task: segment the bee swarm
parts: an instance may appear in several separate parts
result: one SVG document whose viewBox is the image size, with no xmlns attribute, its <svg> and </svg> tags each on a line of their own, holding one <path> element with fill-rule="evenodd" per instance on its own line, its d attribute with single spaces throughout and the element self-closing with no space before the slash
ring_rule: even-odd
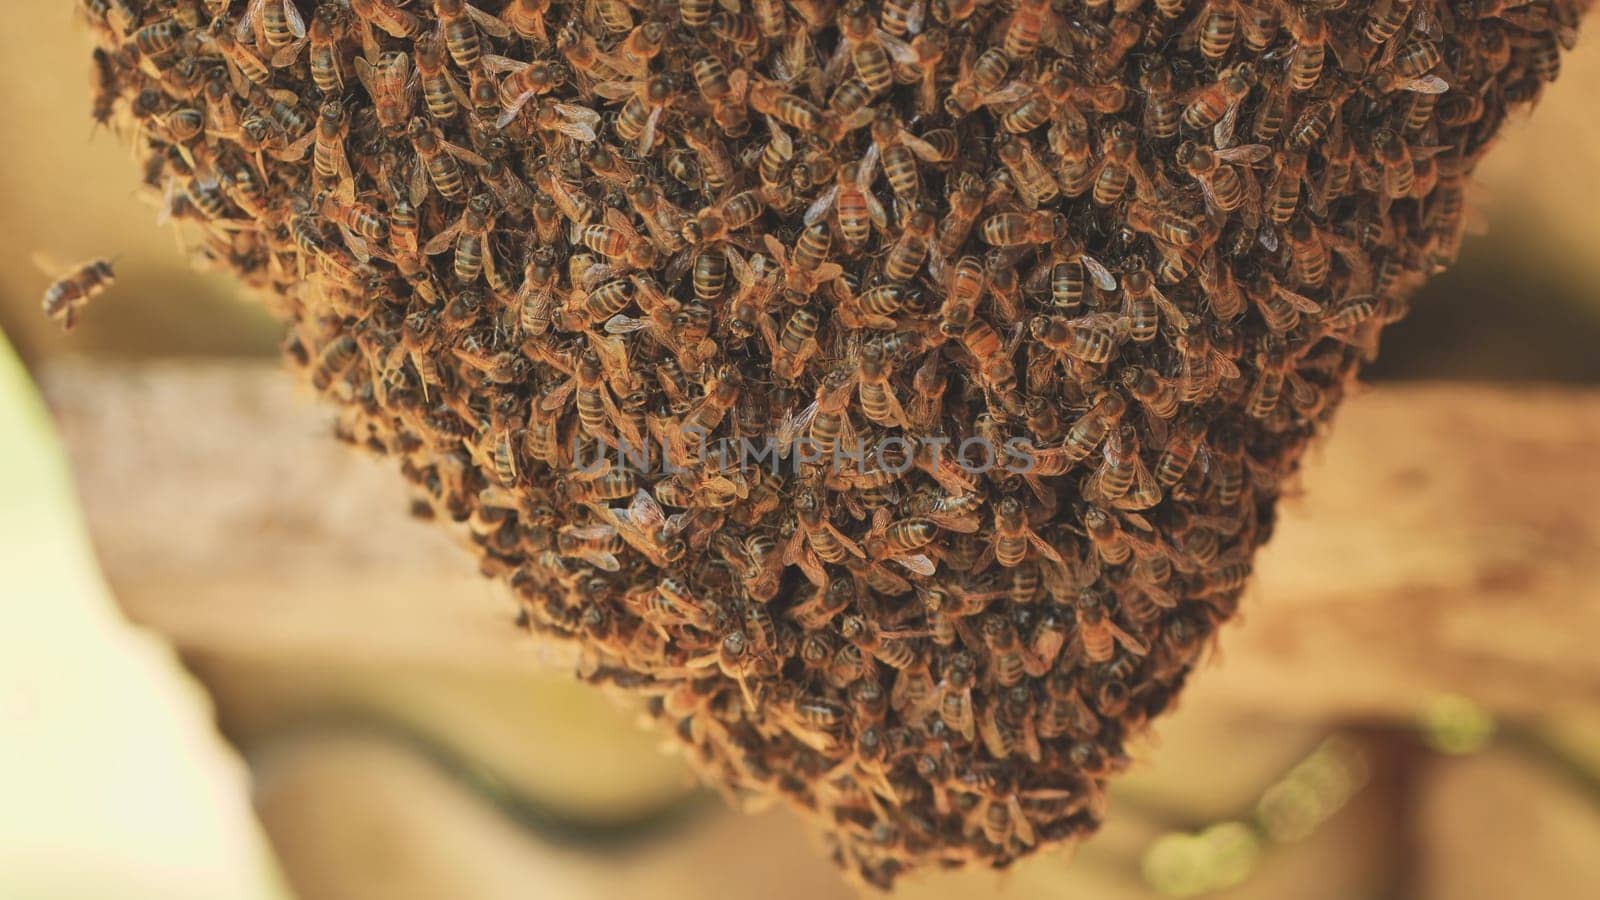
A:
<svg viewBox="0 0 1600 900">
<path fill-rule="evenodd" d="M 585 678 L 641 692 L 713 784 L 747 795 L 784 797 L 810 814 L 847 872 L 880 887 L 918 865 L 1005 864 L 1098 826 L 1106 780 L 1126 765 L 1124 743 L 1172 703 L 1205 645 L 1234 611 L 1283 485 L 1416 283 L 1454 258 L 1462 240 L 1465 181 L 1509 113 L 1535 101 L 1574 36 L 1581 0 L 1247 0 L 852 0 L 481 0 L 80 0 L 97 40 L 95 119 L 132 128 L 148 184 L 198 260 L 235 271 L 290 322 L 286 354 L 341 409 L 341 437 L 396 459 L 423 497 L 417 512 L 467 524 L 487 574 L 510 581 L 529 627 L 579 641 Z M 714 451 L 771 438 L 776 459 L 734 465 Z M 654 456 L 635 466 L 615 451 L 649 446 Z"/>
</svg>

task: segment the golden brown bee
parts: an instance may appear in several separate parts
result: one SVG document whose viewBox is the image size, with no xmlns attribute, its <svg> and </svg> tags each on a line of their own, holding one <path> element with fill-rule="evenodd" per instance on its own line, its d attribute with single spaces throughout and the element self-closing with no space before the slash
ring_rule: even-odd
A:
<svg viewBox="0 0 1600 900">
<path fill-rule="evenodd" d="M 928 210 L 919 209 L 908 216 L 902 226 L 901 234 L 890 247 L 883 261 L 883 276 L 894 282 L 907 283 L 917 274 L 928 254 L 937 221 Z"/>
<path fill-rule="evenodd" d="M 1327 28 L 1325 21 L 1319 13 L 1298 12 L 1289 19 L 1290 30 L 1295 42 L 1289 61 L 1288 80 L 1291 90 L 1301 92 L 1311 91 L 1321 78 L 1326 54 Z"/>
<path fill-rule="evenodd" d="M 1124 649 L 1136 655 L 1145 655 L 1149 650 L 1139 639 L 1125 631 L 1113 619 L 1103 597 L 1091 591 L 1080 592 L 1075 604 L 1078 622 L 1078 637 L 1085 657 L 1092 662 L 1101 663 L 1110 661 L 1115 651 L 1115 644 L 1121 644 Z"/>
<path fill-rule="evenodd" d="M 1010 174 L 1025 203 L 1031 207 L 1036 208 L 1050 203 L 1060 196 L 1061 191 L 1060 184 L 1046 167 L 1040 162 L 1028 141 L 1020 136 L 1006 136 L 997 144 L 996 157 Z"/>
<path fill-rule="evenodd" d="M 1047 0 L 1020 0 L 1011 16 L 1006 28 L 1001 46 L 1008 57 L 1015 61 L 1022 62 L 1032 57 L 1039 46 L 1047 29 L 1050 25 L 1051 5 Z"/>
<path fill-rule="evenodd" d="M 410 57 L 402 52 L 389 51 L 384 53 L 376 63 L 369 63 L 364 57 L 358 57 L 355 62 L 356 72 L 371 98 L 379 122 L 388 132 L 395 133 L 410 120 L 413 106 L 413 82 Z"/>
<path fill-rule="evenodd" d="M 1227 70 L 1215 82 L 1196 88 L 1187 95 L 1182 124 L 1195 131 L 1211 129 L 1216 146 L 1225 147 L 1231 143 L 1235 120 L 1242 101 L 1251 91 L 1255 83 L 1254 70 L 1247 64 L 1242 63 Z"/>
<path fill-rule="evenodd" d="M 614 123 L 616 134 L 625 142 L 636 145 L 640 155 L 648 154 L 656 139 L 658 126 L 664 112 L 677 98 L 679 90 L 677 80 L 667 75 L 657 75 L 642 81 L 603 82 L 595 87 L 596 94 L 609 99 L 626 99 Z"/>
<path fill-rule="evenodd" d="M 414 150 L 422 164 L 421 169 L 441 196 L 454 202 L 463 203 L 469 199 L 466 175 L 457 160 L 463 160 L 478 166 L 487 166 L 487 161 L 472 151 L 444 140 L 437 129 L 420 116 L 412 119 L 407 132 Z"/>
<path fill-rule="evenodd" d="M 376 27 L 394 38 L 410 38 L 419 35 L 422 30 L 422 21 L 416 14 L 401 8 L 402 4 L 394 0 L 348 0 L 350 7 L 357 17 L 364 31 L 363 41 L 367 49 L 366 55 L 369 60 L 377 56 L 377 44 L 370 32 L 371 27 Z"/>
<path fill-rule="evenodd" d="M 471 70 L 480 60 L 482 53 L 480 30 L 500 39 L 508 38 L 512 32 L 505 22 L 462 0 L 433 0 L 434 11 L 439 23 L 439 32 L 445 46 L 456 65 L 465 70 Z"/>
<path fill-rule="evenodd" d="M 776 83 L 765 81 L 755 81 L 749 86 L 748 100 L 752 109 L 763 115 L 769 115 L 784 125 L 803 133 L 813 133 L 819 130 L 823 121 L 823 113 L 818 107 L 799 96 L 786 92 Z"/>
<path fill-rule="evenodd" d="M 496 222 L 492 196 L 478 193 L 469 199 L 460 220 L 449 228 L 438 233 L 422 249 L 426 255 L 438 255 L 453 248 L 455 252 L 453 271 L 456 279 L 463 284 L 471 284 L 487 269 L 492 271 L 495 264 L 488 237 Z"/>
<path fill-rule="evenodd" d="M 1101 163 L 1094 177 L 1092 198 L 1097 206 L 1109 206 L 1120 201 L 1131 185 L 1139 186 L 1136 194 L 1142 198 L 1147 194 L 1146 181 L 1137 159 L 1138 146 L 1133 130 L 1121 121 L 1113 124 L 1106 134 L 1103 142 Z"/>
<path fill-rule="evenodd" d="M 1057 550 L 1037 534 L 1027 522 L 1022 504 L 1014 497 L 1004 497 L 995 507 L 993 550 L 995 561 L 1003 567 L 1010 568 L 1022 565 L 1031 551 L 1058 564 L 1064 561 Z"/>
<path fill-rule="evenodd" d="M 1129 205 L 1128 220 L 1129 226 L 1162 242 L 1177 247 L 1187 247 L 1199 241 L 1202 234 L 1201 226 L 1195 221 L 1174 213 L 1163 207 L 1136 201 Z"/>
<path fill-rule="evenodd" d="M 1125 331 L 1120 322 L 1126 321 L 1114 316 L 1097 315 L 1073 319 L 1057 316 L 1038 316 L 1030 322 L 1030 330 L 1034 338 L 1053 351 L 1092 364 L 1106 364 L 1117 351 L 1118 344 Z"/>
<path fill-rule="evenodd" d="M 836 183 L 818 197 L 804 214 L 803 221 L 808 226 L 816 224 L 833 208 L 837 206 L 837 215 L 840 231 L 846 242 L 853 245 L 864 243 L 870 235 L 873 225 L 883 228 L 887 228 L 887 216 L 880 202 L 868 190 L 872 176 L 872 169 L 863 163 L 850 163 L 839 167 L 836 177 Z"/>
<path fill-rule="evenodd" d="M 1052 242 L 1065 236 L 1067 225 L 1065 216 L 1053 212 L 1042 211 L 1033 213 L 1001 213 L 984 220 L 981 229 L 982 238 L 988 243 L 998 247 L 1008 247 Z"/>
<path fill-rule="evenodd" d="M 945 668 L 938 687 L 939 703 L 939 716 L 946 727 L 972 741 L 976 734 L 976 725 L 973 711 L 972 694 L 975 678 L 976 661 L 965 651 L 959 651 L 945 658 Z"/>
<path fill-rule="evenodd" d="M 1004 84 L 1012 62 L 1002 48 L 992 47 L 974 56 L 975 51 L 970 48 L 960 61 L 958 78 L 950 88 L 943 105 L 946 112 L 955 119 L 960 119 L 987 105 L 1002 106 L 1022 100 L 1030 92 L 1030 87 L 1021 81 Z"/>
<path fill-rule="evenodd" d="M 1175 89 L 1171 67 L 1155 56 L 1145 58 L 1140 77 L 1140 84 L 1145 96 L 1143 114 L 1143 129 L 1148 138 L 1159 141 L 1172 139 L 1178 135 L 1182 120 L 1184 105 L 1179 99 Z"/>
<path fill-rule="evenodd" d="M 1202 17 L 1198 41 L 1202 56 L 1213 64 L 1225 57 L 1232 46 L 1239 29 L 1239 7 L 1236 0 L 1207 0 Z"/>
<path fill-rule="evenodd" d="M 1414 0 L 1377 0 L 1368 10 L 1362 26 L 1362 36 L 1373 45 L 1382 45 L 1387 43 L 1398 33 L 1414 6 Z"/>
<path fill-rule="evenodd" d="M 111 261 L 104 259 L 96 259 L 80 265 L 68 273 L 57 278 L 45 291 L 42 302 L 42 308 L 46 316 L 60 324 L 64 330 L 70 331 L 75 327 L 84 306 L 111 286 L 116 279 Z M 45 260 L 35 260 L 47 273 L 52 267 Z"/>
<path fill-rule="evenodd" d="M 1266 145 L 1255 144 L 1216 150 L 1190 142 L 1186 142 L 1179 146 L 1176 159 L 1179 165 L 1199 183 L 1210 208 L 1221 213 L 1230 213 L 1240 208 L 1255 191 L 1254 179 L 1232 163 L 1255 163 L 1267 158 L 1271 151 Z"/>
</svg>

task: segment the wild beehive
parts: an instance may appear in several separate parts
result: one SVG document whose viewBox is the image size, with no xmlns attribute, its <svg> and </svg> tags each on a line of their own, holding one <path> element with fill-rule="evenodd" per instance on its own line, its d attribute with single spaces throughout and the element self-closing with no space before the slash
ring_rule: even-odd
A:
<svg viewBox="0 0 1600 900">
<path fill-rule="evenodd" d="M 1172 703 L 1203 647 L 1235 609 L 1282 486 L 1417 281 L 1455 256 L 1462 237 L 1466 179 L 1508 115 L 1556 76 L 1579 2 L 1094 2 L 622 0 L 398 3 L 393 0 L 83 0 L 96 37 L 97 120 L 131 126 L 148 184 L 201 260 L 234 270 L 290 322 L 286 354 L 338 407 L 343 438 L 398 459 L 431 516 L 468 525 L 486 574 L 510 581 L 529 627 L 580 642 L 585 677 L 641 693 L 714 783 L 787 799 L 814 817 L 846 870 L 877 886 L 918 865 L 1001 864 L 1097 827 L 1105 781 L 1127 763 L 1123 744 Z"/>
</svg>

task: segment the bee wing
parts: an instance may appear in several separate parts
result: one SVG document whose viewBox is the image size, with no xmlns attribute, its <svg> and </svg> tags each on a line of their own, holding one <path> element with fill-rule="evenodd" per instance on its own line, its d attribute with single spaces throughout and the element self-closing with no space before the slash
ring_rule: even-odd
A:
<svg viewBox="0 0 1600 900">
<path fill-rule="evenodd" d="M 817 198 L 807 210 L 803 219 L 804 223 L 809 226 L 813 224 L 824 217 L 835 201 L 839 189 L 837 184 L 832 185 Z"/>
<path fill-rule="evenodd" d="M 880 29 L 876 34 L 877 40 L 886 50 L 894 62 L 904 65 L 915 65 L 920 62 L 918 54 L 907 42 Z"/>
<path fill-rule="evenodd" d="M 458 222 L 431 238 L 424 247 L 423 251 L 426 256 L 438 255 L 451 249 L 463 225 Z"/>
<path fill-rule="evenodd" d="M 777 121 L 770 115 L 766 117 L 773 146 L 778 148 L 780 153 L 785 157 L 792 156 L 793 148 L 793 142 Z"/>
<path fill-rule="evenodd" d="M 1080 259 L 1086 270 L 1090 275 L 1095 285 L 1103 291 L 1109 292 L 1117 289 L 1118 283 L 1115 277 L 1106 266 L 1087 254 L 1080 254 Z"/>
<path fill-rule="evenodd" d="M 581 540 L 605 540 L 618 532 L 612 525 L 603 523 L 596 523 L 585 526 L 565 526 L 562 531 Z M 612 512 L 608 508 L 607 512 Z"/>
<path fill-rule="evenodd" d="M 274 68 L 285 68 L 293 65 L 302 51 L 306 47 L 308 42 L 306 38 L 302 37 L 274 53 L 271 59 L 271 63 Z M 294 9 L 293 4 L 287 4 L 288 9 Z"/>
<path fill-rule="evenodd" d="M 823 527 L 842 547 L 854 556 L 865 559 L 865 552 L 858 544 L 833 525 L 825 522 Z"/>
<path fill-rule="evenodd" d="M 298 4 L 292 0 L 283 0 L 282 5 L 286 20 L 292 34 L 297 38 L 304 39 L 307 34 L 305 23 L 298 9 Z"/>
<path fill-rule="evenodd" d="M 1220 149 L 1226 149 L 1233 141 L 1237 120 L 1243 104 L 1239 99 L 1229 104 L 1223 116 L 1213 128 L 1213 137 L 1215 146 Z"/>
<path fill-rule="evenodd" d="M 1148 654 L 1149 650 L 1144 643 L 1109 620 L 1109 615 L 1104 624 L 1118 642 L 1132 654 L 1142 656 Z"/>
<path fill-rule="evenodd" d="M 657 105 L 652 108 L 643 131 L 639 137 L 638 148 L 641 156 L 647 155 L 654 143 L 657 126 L 659 122 L 664 109 L 664 105 Z M 591 135 L 587 140 L 593 140 L 593 134 L 591 129 Z"/>
<path fill-rule="evenodd" d="M 545 412 L 554 412 L 563 408 L 571 397 L 576 387 L 576 381 L 573 377 L 568 379 L 551 391 L 538 402 L 539 409 Z"/>
<path fill-rule="evenodd" d="M 483 167 L 488 166 L 488 161 L 480 155 L 470 149 L 445 141 L 440 140 L 440 144 L 445 150 L 458 159 L 476 166 Z"/>
<path fill-rule="evenodd" d="M 253 41 L 256 35 L 265 35 L 265 30 L 263 22 L 263 9 L 265 0 L 250 0 L 246 13 L 235 26 L 235 37 L 240 41 L 249 42 Z"/>
<path fill-rule="evenodd" d="M 906 23 L 907 33 L 914 36 L 921 33 L 924 21 L 926 7 L 925 0 L 913 0 L 912 4 L 906 11 Z"/>
<path fill-rule="evenodd" d="M 1020 102 L 1030 96 L 1033 91 L 1033 86 L 1023 80 L 1015 80 L 983 97 L 982 103 L 987 106 L 1005 106 Z"/>
<path fill-rule="evenodd" d="M 1433 75 L 1428 75 L 1417 78 L 1405 79 L 1398 82 L 1396 86 L 1397 90 L 1426 94 L 1442 94 L 1447 92 L 1450 86 L 1444 79 Z"/>
<path fill-rule="evenodd" d="M 1220 161 L 1250 164 L 1260 162 L 1272 154 L 1270 148 L 1263 144 L 1249 144 L 1216 151 L 1215 155 Z"/>
<path fill-rule="evenodd" d="M 522 71 L 528 67 L 530 63 L 509 58 L 501 55 L 484 53 L 479 60 L 488 71 L 499 74 Z"/>
<path fill-rule="evenodd" d="M 1153 298 L 1158 308 L 1174 328 L 1181 332 L 1187 332 L 1189 328 L 1189 323 L 1187 318 L 1179 308 L 1173 303 L 1159 290 L 1152 286 L 1151 290 Z"/>
<path fill-rule="evenodd" d="M 1277 285 L 1274 289 L 1286 302 L 1300 311 L 1312 314 L 1320 314 L 1324 308 L 1318 303 L 1300 294 Z"/>
<path fill-rule="evenodd" d="M 503 129 L 515 119 L 530 100 L 536 96 L 536 91 L 527 91 L 511 101 L 496 120 L 496 127 Z"/>
<path fill-rule="evenodd" d="M 508 39 L 512 33 L 510 27 L 502 20 L 474 6 L 468 5 L 465 8 L 468 15 L 477 26 L 490 35 L 499 39 Z M 286 3 L 285 6 L 292 6 L 292 3 Z"/>
<path fill-rule="evenodd" d="M 942 156 L 939 150 L 932 144 L 920 137 L 913 135 L 908 132 L 902 131 L 901 136 L 901 141 L 921 159 L 928 162 L 938 162 Z"/>
<path fill-rule="evenodd" d="M 638 90 L 638 82 L 623 80 L 617 80 L 597 83 L 593 88 L 593 93 L 609 100 L 623 100 L 635 94 Z"/>
<path fill-rule="evenodd" d="M 634 525 L 652 535 L 668 526 L 668 519 L 664 511 L 654 497 L 642 488 L 636 494 L 627 511 L 627 515 Z"/>
<path fill-rule="evenodd" d="M 901 556 L 891 557 L 895 562 L 906 567 L 907 572 L 913 572 L 926 578 L 933 578 L 935 573 L 939 573 L 939 564 L 928 558 L 928 554 L 921 552 L 916 552 L 907 556 Z"/>
<path fill-rule="evenodd" d="M 1211 366 L 1222 380 L 1232 380 L 1241 377 L 1241 373 L 1236 364 L 1231 358 L 1223 354 L 1213 351 L 1211 358 Z"/>
<path fill-rule="evenodd" d="M 30 255 L 30 261 L 42 274 L 55 278 L 62 275 L 68 268 L 45 251 L 35 250 Z M 169 186 L 173 183 L 169 178 Z"/>
</svg>

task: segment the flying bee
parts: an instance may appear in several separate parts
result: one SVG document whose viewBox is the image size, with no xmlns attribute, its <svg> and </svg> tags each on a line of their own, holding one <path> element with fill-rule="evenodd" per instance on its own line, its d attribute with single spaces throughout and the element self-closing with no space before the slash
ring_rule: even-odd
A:
<svg viewBox="0 0 1600 900">
<path fill-rule="evenodd" d="M 77 266 L 51 283 L 44 292 L 42 306 L 44 314 L 70 332 L 76 325 L 82 310 L 90 301 L 112 286 L 116 278 L 111 260 L 96 259 Z M 45 258 L 36 256 L 35 263 L 45 272 L 60 271 Z"/>
</svg>

